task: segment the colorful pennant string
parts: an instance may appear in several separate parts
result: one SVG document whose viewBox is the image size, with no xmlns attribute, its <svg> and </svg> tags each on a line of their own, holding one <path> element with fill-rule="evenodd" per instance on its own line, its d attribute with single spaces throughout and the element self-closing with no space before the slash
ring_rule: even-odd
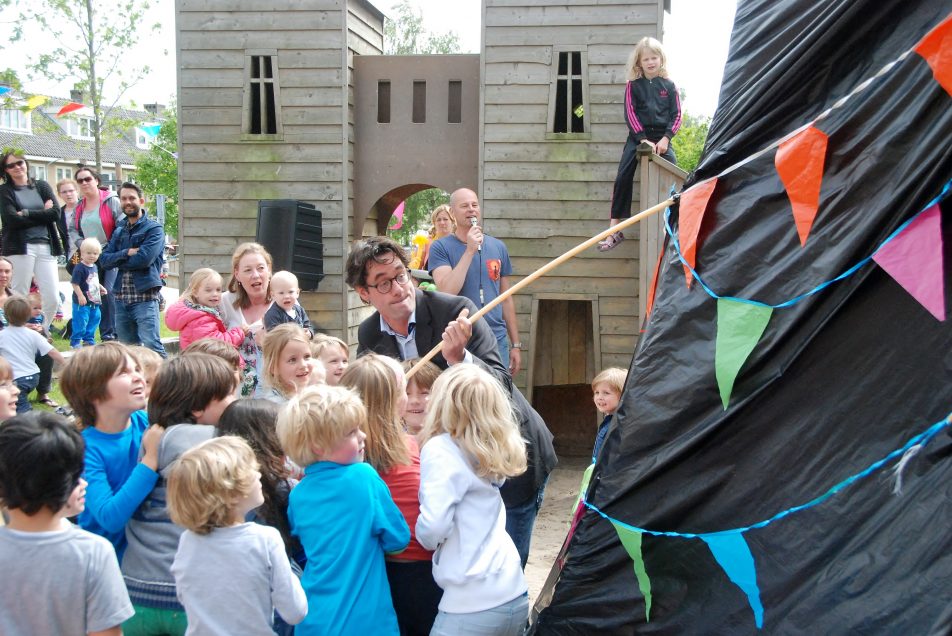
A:
<svg viewBox="0 0 952 636">
<path fill-rule="evenodd" d="M 29 112 L 34 110 L 48 101 L 49 97 L 41 95 L 34 95 L 26 100 L 26 110 Z"/>
<path fill-rule="evenodd" d="M 639 586 L 646 603 L 646 620 L 650 611 L 651 597 L 650 580 L 643 561 L 641 535 L 648 534 L 653 536 L 686 539 L 700 539 L 709 547 L 715 560 L 722 568 L 729 579 L 743 591 L 754 614 L 756 627 L 762 628 L 764 612 L 756 579 L 756 563 L 743 534 L 751 530 L 763 528 L 790 515 L 818 506 L 855 483 L 872 475 L 893 461 L 901 458 L 913 447 L 925 447 L 938 435 L 952 426 L 952 411 L 948 416 L 908 440 L 904 445 L 836 484 L 819 496 L 805 503 L 790 507 L 764 520 L 746 526 L 709 533 L 687 533 L 653 530 L 632 525 L 613 518 L 585 499 L 582 490 L 582 504 L 612 524 L 624 548 L 632 559 Z"/>
<path fill-rule="evenodd" d="M 12 88 L 8 86 L 0 86 L 0 96 L 2 96 L 12 91 Z"/>
<path fill-rule="evenodd" d="M 773 309 L 765 306 L 739 302 L 723 298 L 717 298 L 717 330 L 715 346 L 715 373 L 724 410 L 728 408 L 730 398 L 734 383 L 744 363 L 754 349 L 761 338 L 771 317 Z"/>
<path fill-rule="evenodd" d="M 402 201 L 397 207 L 394 211 L 392 215 L 396 220 L 395 224 L 388 227 L 389 230 L 396 230 L 401 228 L 403 224 L 403 219 L 405 207 L 405 201 Z"/>
<path fill-rule="evenodd" d="M 920 55 L 932 69 L 934 79 L 952 96 L 952 14 L 930 32 L 914 47 L 914 51 Z"/>
<path fill-rule="evenodd" d="M 791 202 L 793 214 L 801 245 L 805 245 L 818 210 L 821 186 L 828 140 L 827 134 L 812 125 L 790 138 L 780 143 L 775 156 L 775 166 Z"/>
<path fill-rule="evenodd" d="M 60 117 L 72 112 L 85 108 L 85 105 L 75 102 L 69 102 L 60 108 L 58 112 L 56 113 L 56 117 Z"/>
<path fill-rule="evenodd" d="M 691 275 L 696 262 L 696 251 L 698 237 L 706 208 L 717 183 L 717 177 L 697 184 L 682 193 L 679 206 L 679 230 L 683 243 L 683 251 L 685 262 L 685 269 L 686 283 L 690 288 L 691 280 Z"/>
<path fill-rule="evenodd" d="M 156 137 L 159 133 L 161 129 L 161 124 L 152 124 L 150 125 L 144 125 L 139 128 L 143 133 L 150 137 Z"/>
</svg>

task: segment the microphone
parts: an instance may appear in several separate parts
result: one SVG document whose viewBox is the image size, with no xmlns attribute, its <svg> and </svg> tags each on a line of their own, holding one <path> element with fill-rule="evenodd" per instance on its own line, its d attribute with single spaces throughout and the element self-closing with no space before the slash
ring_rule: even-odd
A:
<svg viewBox="0 0 952 636">
<path fill-rule="evenodd" d="M 478 221 L 476 217 L 472 217 L 470 218 L 471 226 L 475 227 L 478 225 Z M 482 248 L 481 241 L 478 245 L 478 251 L 481 252 Z"/>
</svg>

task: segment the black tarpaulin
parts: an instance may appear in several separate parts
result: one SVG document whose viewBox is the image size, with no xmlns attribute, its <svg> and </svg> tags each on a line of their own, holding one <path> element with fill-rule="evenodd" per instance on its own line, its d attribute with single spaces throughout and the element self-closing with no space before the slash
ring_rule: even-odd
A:
<svg viewBox="0 0 952 636">
<path fill-rule="evenodd" d="M 587 500 L 608 517 L 641 529 L 706 534 L 750 526 L 817 497 L 945 419 L 952 410 L 952 317 L 940 321 L 874 261 L 798 303 L 774 309 L 759 341 L 739 371 L 725 410 L 714 371 L 719 304 L 695 282 L 689 290 L 673 241 L 668 241 L 651 315 L 633 359 L 621 406 L 593 474 Z M 897 230 L 939 198 L 952 177 L 952 99 L 914 46 L 952 14 L 951 1 L 845 0 L 740 0 L 718 108 L 698 171 L 684 188 L 718 176 L 698 234 L 696 270 L 714 293 L 776 305 L 807 292 L 864 261 Z M 946 427 L 904 466 L 901 494 L 893 493 L 895 459 L 817 505 L 741 534 L 754 562 L 756 598 L 731 579 L 709 544 L 696 538 L 641 535 L 644 571 L 650 582 L 650 621 L 632 560 L 611 522 L 590 509 L 583 515 L 536 608 L 535 634 L 756 634 L 755 603 L 762 605 L 763 634 L 948 634 L 952 626 L 952 440 Z M 812 123 L 827 137 L 818 211 L 803 246 L 775 161 L 777 141 Z M 942 198 L 940 209 L 946 315 L 952 298 L 952 199 Z M 670 218 L 676 237 L 681 222 L 675 209 Z"/>
</svg>

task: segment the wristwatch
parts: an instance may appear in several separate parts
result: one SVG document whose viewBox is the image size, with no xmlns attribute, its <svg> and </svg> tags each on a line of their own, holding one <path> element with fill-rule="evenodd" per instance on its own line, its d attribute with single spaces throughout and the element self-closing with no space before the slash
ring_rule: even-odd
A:
<svg viewBox="0 0 952 636">
<path fill-rule="evenodd" d="M 510 345 L 510 348 L 517 349 L 523 349 L 523 343 L 519 342 L 515 342 Z"/>
</svg>

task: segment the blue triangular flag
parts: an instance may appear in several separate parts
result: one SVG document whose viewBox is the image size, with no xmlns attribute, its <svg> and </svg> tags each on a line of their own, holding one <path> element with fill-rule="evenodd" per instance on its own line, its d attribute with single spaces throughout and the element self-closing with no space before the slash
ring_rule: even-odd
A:
<svg viewBox="0 0 952 636">
<path fill-rule="evenodd" d="M 718 533 L 700 535 L 701 539 L 708 545 L 715 559 L 725 572 L 731 581 L 735 584 L 746 594 L 750 606 L 753 611 L 756 625 L 759 630 L 763 625 L 763 610 L 756 578 L 756 568 L 753 556 L 742 534 L 738 532 Z"/>
</svg>

